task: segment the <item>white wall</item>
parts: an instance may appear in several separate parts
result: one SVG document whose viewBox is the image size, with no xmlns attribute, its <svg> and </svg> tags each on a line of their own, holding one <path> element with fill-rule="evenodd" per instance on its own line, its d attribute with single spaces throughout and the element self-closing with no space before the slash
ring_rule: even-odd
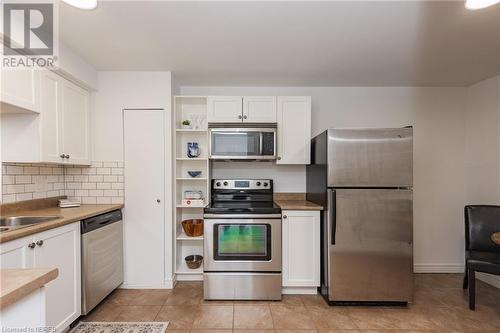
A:
<svg viewBox="0 0 500 333">
<path fill-rule="evenodd" d="M 99 90 L 92 94 L 91 121 L 92 153 L 92 159 L 102 161 L 123 161 L 123 109 L 164 109 L 166 113 L 165 134 L 166 152 L 165 175 L 172 175 L 172 166 L 170 162 L 172 158 L 171 105 L 171 72 L 115 72 L 107 71 L 98 73 Z M 173 238 L 172 231 L 172 185 L 170 176 L 165 176 L 165 249 L 172 249 Z M 165 286 L 171 283 L 173 268 L 173 252 L 165 254 Z M 142 246 L 139 244 L 124 244 L 129 247 L 126 251 L 134 251 L 134 246 Z M 128 281 L 132 286 L 135 281 Z M 164 256 L 163 252 L 156 255 Z"/>
<path fill-rule="evenodd" d="M 488 80 L 483 81 L 469 87 L 467 94 L 466 121 L 466 152 L 465 156 L 466 168 L 466 204 L 485 204 L 500 205 L 500 75 Z M 500 278 L 486 275 L 482 275 L 482 279 L 495 285 L 500 288 Z"/>
<path fill-rule="evenodd" d="M 329 127 L 399 127 L 407 125 L 414 125 L 414 253 L 415 270 L 420 271 L 461 271 L 463 264 L 463 211 L 465 182 L 464 145 L 466 88 L 423 88 L 401 87 L 203 87 L 185 86 L 180 88 L 183 95 L 307 95 L 312 96 L 312 131 L 314 136 Z M 305 191 L 304 166 L 276 178 L 276 191 Z M 274 165 L 270 170 L 264 168 L 260 174 L 252 167 L 246 167 L 241 175 L 266 176 L 274 177 L 282 168 Z M 214 175 L 237 175 L 237 168 L 231 169 L 227 163 L 215 166 Z"/>
</svg>

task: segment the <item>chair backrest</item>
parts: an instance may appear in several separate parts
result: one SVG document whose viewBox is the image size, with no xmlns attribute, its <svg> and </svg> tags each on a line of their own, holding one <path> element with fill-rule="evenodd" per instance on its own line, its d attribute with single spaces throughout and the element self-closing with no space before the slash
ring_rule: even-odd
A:
<svg viewBox="0 0 500 333">
<path fill-rule="evenodd" d="M 500 252 L 500 245 L 494 243 L 491 237 L 493 233 L 500 232 L 500 206 L 486 205 L 469 205 L 464 208 L 465 218 L 465 230 L 466 250 L 494 252 Z"/>
</svg>

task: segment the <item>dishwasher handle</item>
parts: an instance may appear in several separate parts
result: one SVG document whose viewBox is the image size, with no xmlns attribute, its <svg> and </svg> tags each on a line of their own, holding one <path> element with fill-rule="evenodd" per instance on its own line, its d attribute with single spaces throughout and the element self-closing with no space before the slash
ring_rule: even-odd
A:
<svg viewBox="0 0 500 333">
<path fill-rule="evenodd" d="M 122 215 L 121 210 L 117 210 L 110 212 L 89 218 L 82 220 L 81 225 L 81 232 L 82 234 L 104 227 L 108 225 L 122 220 Z"/>
</svg>

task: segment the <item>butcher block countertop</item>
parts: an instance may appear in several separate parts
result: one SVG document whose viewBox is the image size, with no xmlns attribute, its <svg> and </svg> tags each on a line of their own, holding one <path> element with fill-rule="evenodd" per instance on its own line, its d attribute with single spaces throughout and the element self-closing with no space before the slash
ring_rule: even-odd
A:
<svg viewBox="0 0 500 333">
<path fill-rule="evenodd" d="M 0 269 L 0 310 L 2 310 L 8 306 L 18 301 L 58 277 L 58 268 L 44 268 L 42 269 Z"/>
<path fill-rule="evenodd" d="M 306 200 L 306 196 L 305 193 L 274 193 L 274 202 L 283 210 L 323 210 L 323 207 L 321 206 Z"/>
<path fill-rule="evenodd" d="M 0 212 L 2 217 L 13 216 L 46 216 L 51 215 L 62 216 L 60 218 L 36 224 L 26 227 L 5 231 L 0 233 L 0 243 L 6 242 L 65 225 L 87 218 L 119 209 L 123 208 L 124 204 L 83 204 L 79 207 L 67 208 L 61 208 L 57 207 L 59 197 L 55 198 L 33 200 L 9 204 L 4 204 L 0 206 Z"/>
</svg>

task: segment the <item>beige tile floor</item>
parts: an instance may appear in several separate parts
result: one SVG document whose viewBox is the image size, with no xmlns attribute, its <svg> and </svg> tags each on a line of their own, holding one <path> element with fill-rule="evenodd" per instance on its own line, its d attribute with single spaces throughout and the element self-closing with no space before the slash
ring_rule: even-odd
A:
<svg viewBox="0 0 500 333">
<path fill-rule="evenodd" d="M 467 294 L 461 290 L 462 277 L 460 274 L 416 274 L 415 279 L 415 302 L 407 308 L 387 307 L 328 307 L 320 296 L 284 296 L 281 302 L 265 302 L 225 301 L 211 302 L 203 300 L 201 282 L 179 282 L 173 290 L 132 290 L 120 289 L 115 291 L 87 316 L 81 319 L 88 321 L 169 321 L 168 333 L 342 333 L 360 333 L 403 332 L 410 333 L 451 332 L 500 333 L 500 290 L 480 282 L 477 287 L 477 311 L 468 311 Z"/>
</svg>

